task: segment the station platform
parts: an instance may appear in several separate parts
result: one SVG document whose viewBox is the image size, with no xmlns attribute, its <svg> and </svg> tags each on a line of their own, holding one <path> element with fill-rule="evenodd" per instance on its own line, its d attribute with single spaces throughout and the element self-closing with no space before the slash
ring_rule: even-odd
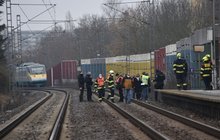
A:
<svg viewBox="0 0 220 140">
<path fill-rule="evenodd" d="M 164 94 L 168 94 L 173 95 L 180 96 L 184 97 L 189 98 L 200 100 L 214 102 L 220 103 L 220 90 L 158 90 L 158 92 Z"/>
<path fill-rule="evenodd" d="M 156 90 L 158 93 L 158 101 L 163 103 L 168 104 L 173 106 L 182 108 L 193 111 L 194 112 L 199 113 L 205 116 L 209 116 L 208 117 L 220 119 L 220 90 L 171 90 L 165 89 L 163 90 Z"/>
</svg>

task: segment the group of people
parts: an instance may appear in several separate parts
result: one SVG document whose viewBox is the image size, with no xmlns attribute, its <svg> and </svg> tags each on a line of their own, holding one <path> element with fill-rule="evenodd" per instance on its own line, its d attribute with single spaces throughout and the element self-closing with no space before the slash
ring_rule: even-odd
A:
<svg viewBox="0 0 220 140">
<path fill-rule="evenodd" d="M 173 70 L 175 74 L 177 82 L 177 87 L 179 90 L 184 89 L 182 90 L 187 90 L 187 86 L 186 77 L 187 79 L 188 66 L 186 61 L 183 57 L 182 59 L 181 53 L 177 53 L 177 59 L 174 61 L 173 66 Z M 210 55 L 208 54 L 206 54 L 202 59 L 202 64 L 200 70 L 200 76 L 202 81 L 203 79 L 205 86 L 205 90 L 211 90 L 214 88 L 211 86 L 212 78 L 212 74 L 213 66 Z"/>
<path fill-rule="evenodd" d="M 83 99 L 84 85 L 86 85 L 87 95 L 87 99 L 88 101 L 92 101 L 92 88 L 94 85 L 94 91 L 98 93 L 99 97 L 99 101 L 102 102 L 102 101 L 105 96 L 105 88 L 107 87 L 109 90 L 108 94 L 107 99 L 109 99 L 113 102 L 115 102 L 114 98 L 115 92 L 115 87 L 118 91 L 119 97 L 120 97 L 119 102 L 123 102 L 124 101 L 129 104 L 130 103 L 132 98 L 136 98 L 138 100 L 148 101 L 148 94 L 151 88 L 151 79 L 147 72 L 143 72 L 141 76 L 138 74 L 132 77 L 128 74 L 123 75 L 116 73 L 115 75 L 113 70 L 110 70 L 108 75 L 106 79 L 105 79 L 103 75 L 101 73 L 96 79 L 94 83 L 91 76 L 91 72 L 88 72 L 84 78 L 83 72 L 80 73 L 78 77 L 78 82 L 80 90 L 80 94 L 79 98 L 81 102 Z M 176 77 L 177 85 L 177 89 L 182 90 L 180 89 L 187 90 L 187 78 L 188 66 L 186 61 L 181 55 L 181 53 L 177 53 L 177 58 L 174 62 L 173 65 L 173 70 Z M 207 91 L 208 90 L 212 90 L 211 81 L 212 83 L 212 75 L 213 65 L 211 61 L 211 58 L 209 54 L 208 54 L 203 57 L 200 72 L 201 78 L 204 82 Z M 154 87 L 154 89 L 163 89 L 164 85 L 165 76 L 163 72 L 159 70 L 155 70 L 155 79 L 152 81 L 155 82 Z M 157 91 L 155 91 L 155 100 L 157 100 Z"/>
<path fill-rule="evenodd" d="M 78 84 L 80 91 L 79 100 L 80 102 L 83 101 L 83 96 L 85 84 L 86 84 L 87 96 L 87 100 L 89 101 L 93 101 L 92 98 L 92 87 L 93 83 L 91 75 L 91 72 L 88 72 L 84 78 L 83 72 L 80 72 L 79 76 L 78 77 Z"/>
<path fill-rule="evenodd" d="M 109 90 L 108 94 L 107 99 L 109 99 L 113 102 L 115 102 L 114 96 L 115 94 L 116 89 L 117 89 L 119 97 L 119 102 L 131 103 L 131 98 L 135 98 L 138 100 L 148 101 L 148 94 L 151 88 L 151 82 L 149 74 L 145 72 L 143 72 L 141 76 L 138 73 L 136 76 L 132 76 L 132 77 L 128 74 L 123 75 L 116 73 L 115 75 L 113 70 L 110 70 L 106 80 L 101 73 L 99 75 L 94 82 L 92 81 L 91 72 L 87 73 L 85 79 L 82 71 L 78 77 L 78 81 L 80 90 L 80 101 L 82 101 L 83 100 L 84 84 L 86 84 L 87 94 L 87 99 L 88 101 L 92 101 L 92 86 L 94 86 L 94 92 L 97 92 L 99 97 L 99 101 L 102 102 L 102 101 L 105 96 L 105 89 L 108 88 Z M 156 71 L 155 80 L 154 80 L 156 89 L 163 89 L 164 84 L 165 76 L 161 71 L 157 70 Z"/>
</svg>

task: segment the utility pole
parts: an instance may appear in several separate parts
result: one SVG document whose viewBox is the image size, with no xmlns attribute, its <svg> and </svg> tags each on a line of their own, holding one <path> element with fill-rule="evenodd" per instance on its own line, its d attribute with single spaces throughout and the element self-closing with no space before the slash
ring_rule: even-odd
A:
<svg viewBox="0 0 220 140">
<path fill-rule="evenodd" d="M 216 15 L 216 2 L 217 1 L 213 0 L 212 5 L 213 3 L 212 8 L 213 8 L 212 11 L 213 9 L 212 14 L 212 19 L 213 17 L 212 22 L 213 20 L 212 26 L 212 30 L 213 36 L 212 34 L 213 39 L 212 44 L 212 60 L 214 60 L 214 68 L 213 72 L 214 71 L 212 80 L 214 85 L 214 89 L 218 89 L 219 87 L 218 83 L 219 77 L 219 59 L 218 61 L 219 56 L 217 56 L 218 54 L 217 49 L 218 51 L 216 44 L 216 20 L 215 21 Z"/>
<path fill-rule="evenodd" d="M 7 48 L 8 58 L 7 56 L 8 63 L 9 79 L 8 78 L 9 82 L 9 85 L 8 90 L 11 91 L 12 91 L 13 85 L 13 69 L 12 71 L 13 66 L 14 48 L 13 43 L 14 45 L 13 41 L 12 32 L 13 32 L 12 27 L 13 29 L 12 22 L 12 13 L 11 4 L 11 0 L 6 0 L 6 11 L 7 27 L 7 46 L 8 44 Z"/>
<path fill-rule="evenodd" d="M 22 42 L 21 29 L 21 25 L 20 27 L 21 23 L 21 19 L 20 15 L 17 15 L 17 21 L 16 19 L 17 23 L 17 27 L 19 27 L 17 30 L 17 47 L 16 54 L 16 58 L 19 58 L 19 61 L 16 63 L 21 64 L 22 62 Z"/>
<path fill-rule="evenodd" d="M 21 25 L 22 27 L 25 23 L 26 24 L 34 19 L 40 15 L 44 13 L 55 6 L 57 5 L 53 4 L 17 4 L 11 3 L 11 0 L 6 0 L 6 12 L 7 28 L 6 26 L 7 32 L 7 52 L 6 50 L 7 55 L 7 59 L 9 76 L 8 79 L 9 83 L 8 90 L 13 92 L 14 84 L 15 84 L 14 81 L 15 63 L 15 58 L 19 57 L 20 61 L 20 62 L 17 63 L 21 63 L 22 61 L 22 55 L 21 36 Z M 17 15 L 16 19 L 17 23 L 17 27 L 14 28 L 12 22 L 12 6 L 14 5 L 18 5 L 16 6 L 25 5 L 30 5 L 41 6 L 50 5 L 51 7 L 42 12 L 30 19 L 24 23 L 21 24 L 21 20 L 20 15 Z M 17 34 L 15 34 L 15 31 L 17 31 Z M 14 40 L 17 39 L 17 41 Z"/>
</svg>

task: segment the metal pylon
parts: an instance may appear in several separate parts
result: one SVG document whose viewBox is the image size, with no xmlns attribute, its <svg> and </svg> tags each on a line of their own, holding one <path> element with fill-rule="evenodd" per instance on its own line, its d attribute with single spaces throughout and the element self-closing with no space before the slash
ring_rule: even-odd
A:
<svg viewBox="0 0 220 140">
<path fill-rule="evenodd" d="M 18 26 L 17 31 L 17 40 L 16 55 L 17 60 L 18 59 L 17 63 L 20 64 L 22 63 L 22 43 L 21 28 L 21 16 L 19 15 L 18 14 L 16 18 L 17 24 L 17 28 Z"/>
<path fill-rule="evenodd" d="M 12 13 L 11 4 L 11 0 L 6 0 L 6 11 L 7 27 L 7 50 L 6 54 L 7 52 L 7 57 L 5 58 L 7 58 L 9 73 L 9 86 L 8 90 L 13 92 L 13 80 L 14 82 L 13 74 L 14 76 L 13 72 L 14 72 L 13 70 L 14 66 L 13 62 L 14 54 L 14 50 L 13 35 L 13 31 L 12 27 L 13 29 L 12 22 Z"/>
</svg>

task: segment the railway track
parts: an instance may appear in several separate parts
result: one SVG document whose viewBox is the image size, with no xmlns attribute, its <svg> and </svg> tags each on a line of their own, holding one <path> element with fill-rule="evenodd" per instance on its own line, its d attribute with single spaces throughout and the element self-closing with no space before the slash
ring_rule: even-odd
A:
<svg viewBox="0 0 220 140">
<path fill-rule="evenodd" d="M 154 111 L 168 117 L 180 122 L 181 122 L 196 129 L 201 130 L 201 131 L 216 137 L 219 138 L 220 138 L 220 129 L 218 129 L 214 127 L 199 122 L 185 117 L 181 115 L 171 112 L 155 106 L 141 102 L 137 100 L 132 99 L 132 102 L 136 104 L 146 108 Z"/>
<path fill-rule="evenodd" d="M 191 129 L 195 129 L 195 131 L 193 130 L 193 132 L 197 133 L 197 136 L 200 133 L 206 133 L 201 135 L 201 136 L 208 137 L 209 139 L 209 135 L 211 139 L 216 139 L 220 138 L 220 130 L 211 126 L 192 120 L 178 114 L 173 113 L 157 107 L 152 105 L 141 102 L 136 100 L 132 100 L 132 102 L 138 106 L 139 106 L 148 110 L 150 110 L 168 118 L 172 121 L 173 120 L 174 120 L 179 123 L 183 124 L 187 127 L 189 127 L 189 131 Z M 137 112 L 132 112 L 129 107 L 122 107 L 123 105 L 112 103 L 106 99 L 104 99 L 104 101 L 126 118 L 136 126 L 139 127 L 142 131 L 148 135 L 153 139 L 178 139 L 176 138 L 172 138 L 172 136 L 168 134 L 173 132 L 172 131 L 167 133 L 165 129 L 165 133 L 161 130 L 156 127 L 157 128 L 152 127 L 152 123 L 148 125 L 148 121 L 146 119 L 142 119 L 141 116 L 136 115 Z M 187 134 L 188 133 L 183 131 L 185 130 L 180 130 L 184 132 L 183 135 L 182 133 L 183 137 L 185 132 Z M 169 129 L 170 126 L 167 126 L 167 129 Z M 129 105 L 124 105 L 127 106 L 131 106 Z M 174 130 L 173 134 L 175 132 Z M 194 137 L 193 134 L 192 137 Z M 144 111 L 146 110 L 141 110 Z M 177 132 L 180 133 L 182 132 Z"/>
<path fill-rule="evenodd" d="M 22 112 L 21 115 L 20 115 L 13 120 L 2 128 L 0 130 L 0 138 L 3 139 L 47 139 L 54 140 L 59 138 L 60 133 L 62 124 L 67 107 L 69 96 L 69 95 L 65 90 L 55 89 L 45 89 L 42 91 L 49 93 L 46 97 L 37 102 L 28 108 L 27 111 Z"/>
</svg>

